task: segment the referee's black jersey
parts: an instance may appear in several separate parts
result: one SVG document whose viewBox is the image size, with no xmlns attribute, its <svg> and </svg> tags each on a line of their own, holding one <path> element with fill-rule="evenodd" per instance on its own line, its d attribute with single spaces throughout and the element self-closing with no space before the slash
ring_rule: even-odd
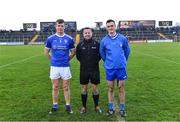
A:
<svg viewBox="0 0 180 122">
<path fill-rule="evenodd" d="M 77 45 L 76 50 L 76 56 L 80 63 L 80 67 L 81 71 L 84 70 L 98 70 L 99 72 L 99 62 L 101 58 L 100 56 L 99 49 L 99 42 L 96 41 L 92 39 L 88 40 L 89 41 L 85 40 L 84 40 Z"/>
</svg>

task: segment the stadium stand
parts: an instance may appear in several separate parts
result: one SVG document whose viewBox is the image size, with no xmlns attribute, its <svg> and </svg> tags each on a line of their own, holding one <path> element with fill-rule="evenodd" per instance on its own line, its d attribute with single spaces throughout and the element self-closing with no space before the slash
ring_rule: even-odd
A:
<svg viewBox="0 0 180 122">
<path fill-rule="evenodd" d="M 176 36 L 177 35 L 180 40 L 180 31 L 179 29 L 176 33 L 176 31 L 174 31 L 176 27 L 173 27 L 164 29 L 156 28 L 145 28 L 141 29 L 133 28 L 127 28 L 119 29 L 116 31 L 126 36 L 129 40 L 133 41 L 138 40 L 167 40 L 171 39 L 169 40 L 174 40 L 174 39 Z M 102 28 L 99 30 L 94 30 L 94 38 L 97 40 L 101 40 L 107 33 L 105 29 L 106 28 Z M 77 32 L 81 35 L 80 38 L 82 42 L 82 32 L 80 31 Z"/>
<path fill-rule="evenodd" d="M 180 26 L 176 26 L 172 27 L 152 27 L 128 28 L 119 28 L 118 27 L 117 32 L 119 32 L 126 36 L 130 41 L 145 40 L 145 41 L 150 40 L 172 40 L 175 42 L 180 41 Z M 36 31 L 37 30 L 32 30 L 30 31 L 21 29 L 20 31 L 16 31 L 10 30 L 9 31 L 5 30 L 0 30 L 0 43 L 17 42 L 23 42 L 24 44 L 28 44 L 31 42 L 44 42 L 48 36 L 49 36 L 55 32 L 55 30 L 53 29 L 47 29 L 46 27 L 46 30 Z M 98 30 L 96 26 L 94 29 L 94 38 L 98 41 L 100 41 L 107 33 L 106 29 L 103 27 L 98 27 Z M 66 33 L 70 35 L 76 39 L 76 34 L 79 34 L 80 36 L 80 41 L 82 41 L 82 32 L 80 29 L 79 31 L 75 29 L 70 29 L 66 30 Z"/>
</svg>

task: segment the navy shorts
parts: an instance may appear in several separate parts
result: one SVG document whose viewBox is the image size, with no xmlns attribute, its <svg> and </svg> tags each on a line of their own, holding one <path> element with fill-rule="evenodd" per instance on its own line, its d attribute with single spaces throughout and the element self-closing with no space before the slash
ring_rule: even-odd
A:
<svg viewBox="0 0 180 122">
<path fill-rule="evenodd" d="M 110 81 L 114 81 L 115 79 L 119 80 L 123 80 L 127 79 L 127 76 L 126 69 L 122 68 L 124 69 L 106 69 L 106 80 Z"/>
</svg>

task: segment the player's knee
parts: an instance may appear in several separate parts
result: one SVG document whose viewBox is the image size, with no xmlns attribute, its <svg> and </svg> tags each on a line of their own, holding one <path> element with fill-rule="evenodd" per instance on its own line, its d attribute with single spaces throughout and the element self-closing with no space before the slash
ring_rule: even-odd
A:
<svg viewBox="0 0 180 122">
<path fill-rule="evenodd" d="M 64 91 L 68 91 L 69 89 L 70 88 L 66 85 L 64 85 L 63 88 Z"/>
<path fill-rule="evenodd" d="M 93 87 L 93 91 L 94 93 L 98 92 L 98 90 L 96 86 Z"/>
<path fill-rule="evenodd" d="M 123 86 L 119 84 L 118 88 L 120 89 L 124 87 Z"/>
<path fill-rule="evenodd" d="M 87 92 L 88 90 L 88 88 L 87 87 L 83 87 L 82 92 Z"/>
<path fill-rule="evenodd" d="M 84 90 L 82 90 L 81 94 L 86 95 L 88 92 Z"/>
<path fill-rule="evenodd" d="M 122 84 L 118 86 L 120 92 L 122 93 L 124 90 L 124 85 Z"/>
<path fill-rule="evenodd" d="M 93 95 L 98 95 L 99 93 L 98 89 L 93 89 Z"/>
<path fill-rule="evenodd" d="M 59 89 L 59 87 L 55 85 L 53 87 L 53 91 L 58 91 Z"/>
<path fill-rule="evenodd" d="M 120 91 L 123 91 L 124 87 L 123 85 L 119 85 L 118 87 Z"/>
<path fill-rule="evenodd" d="M 124 86 L 124 82 L 122 81 L 120 81 L 118 86 L 119 88 L 123 88 Z"/>
<path fill-rule="evenodd" d="M 124 88 L 123 87 L 119 87 L 119 91 L 122 92 L 124 91 Z"/>
<path fill-rule="evenodd" d="M 109 88 L 109 92 L 113 92 L 114 91 L 114 87 L 113 86 L 109 86 L 108 90 Z"/>
</svg>

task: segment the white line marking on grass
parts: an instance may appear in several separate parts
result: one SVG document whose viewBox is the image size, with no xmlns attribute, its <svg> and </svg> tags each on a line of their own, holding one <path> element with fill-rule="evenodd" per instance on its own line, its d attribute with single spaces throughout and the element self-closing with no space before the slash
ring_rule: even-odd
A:
<svg viewBox="0 0 180 122">
<path fill-rule="evenodd" d="M 180 63 L 172 60 L 161 57 L 149 54 L 145 53 L 140 53 L 140 54 L 151 57 L 164 61 L 165 61 L 176 64 L 180 65 Z M 139 53 L 139 52 L 138 51 L 138 53 Z"/>
<path fill-rule="evenodd" d="M 7 64 L 3 65 L 0 66 L 0 69 L 6 67 L 10 66 L 11 65 L 24 62 L 31 59 L 35 57 L 41 56 L 42 54 L 41 55 L 37 55 L 33 56 L 20 60 Z"/>
</svg>

